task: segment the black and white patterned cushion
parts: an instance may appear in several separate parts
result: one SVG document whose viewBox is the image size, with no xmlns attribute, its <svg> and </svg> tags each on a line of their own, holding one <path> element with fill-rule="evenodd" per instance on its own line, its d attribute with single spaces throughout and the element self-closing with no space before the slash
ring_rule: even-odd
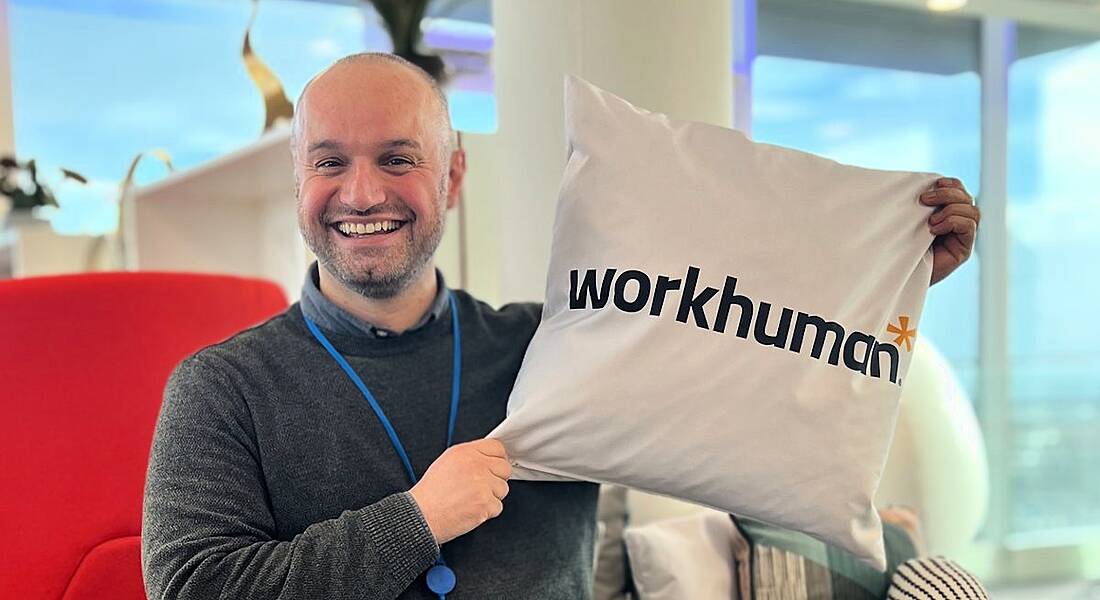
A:
<svg viewBox="0 0 1100 600">
<path fill-rule="evenodd" d="M 892 578 L 887 598 L 892 600 L 988 600 L 988 593 L 980 583 L 969 573 L 952 561 L 941 557 L 910 559 L 898 567 Z"/>
</svg>

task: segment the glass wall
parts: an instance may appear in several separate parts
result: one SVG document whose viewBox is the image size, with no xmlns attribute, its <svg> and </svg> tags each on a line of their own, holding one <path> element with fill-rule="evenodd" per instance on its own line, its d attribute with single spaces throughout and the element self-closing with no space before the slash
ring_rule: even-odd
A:
<svg viewBox="0 0 1100 600">
<path fill-rule="evenodd" d="M 64 209 L 53 218 L 54 228 L 62 233 L 107 233 L 117 226 L 116 188 L 135 154 L 155 148 L 166 148 L 178 169 L 186 169 L 243 146 L 261 135 L 264 119 L 262 98 L 248 77 L 241 59 L 241 46 L 252 3 L 217 0 L 13 0 L 9 3 L 15 143 L 20 157 L 76 170 L 90 179 L 89 186 L 66 185 L 57 192 Z M 361 49 L 368 39 L 359 7 L 309 2 L 263 2 L 253 30 L 252 47 L 280 76 L 288 94 L 293 99 L 309 77 L 341 55 Z M 164 168 L 151 160 L 138 169 L 137 182 L 146 182 L 163 176 Z M 386 47 L 383 31 L 374 37 L 378 48 Z"/>
<path fill-rule="evenodd" d="M 928 171 L 960 178 L 973 195 L 977 195 L 980 163 L 980 83 L 976 72 L 941 74 L 778 57 L 759 56 L 753 66 L 753 138 L 762 141 L 801 149 L 851 164 L 871 168 Z M 921 325 L 921 336 L 932 341 L 951 363 L 973 399 L 976 387 L 978 360 L 978 259 L 973 259 L 930 291 Z"/>
<path fill-rule="evenodd" d="M 1100 302 L 1100 141 L 1100 41 L 1041 53 L 1016 60 L 1009 72 L 1009 113 L 1008 234 L 1010 243 L 1009 320 L 1011 391 L 1010 513 L 1007 520 L 1011 532 L 1044 534 L 1054 542 L 1096 537 L 1100 522 L 1100 387 L 1100 322 L 1092 316 Z M 1033 46 L 1035 38 L 1050 37 L 1050 33 L 1021 27 L 1018 38 L 1021 47 Z"/>
<path fill-rule="evenodd" d="M 1100 539 L 1100 368 L 1100 322 L 1090 318 L 1100 295 L 1100 131 L 1100 41 L 1087 35 L 1019 26 L 1010 53 L 1016 56 L 1008 71 L 1008 199 L 980 198 L 981 130 L 981 81 L 977 70 L 981 31 L 974 19 L 833 2 L 810 5 L 789 0 L 759 0 L 759 54 L 753 65 L 752 133 L 755 139 L 794 147 L 865 167 L 932 171 L 961 178 L 980 203 L 998 202 L 1006 211 L 1009 271 L 1008 296 L 989 300 L 1007 307 L 1008 371 L 1008 397 L 993 399 L 1005 423 L 982 423 L 1000 433 L 988 451 L 994 474 L 1003 474 L 1004 503 L 990 542 L 1012 548 L 1074 545 Z M 942 350 L 974 399 L 979 394 L 977 373 L 982 363 L 978 345 L 980 256 L 974 256 L 962 270 L 930 290 L 921 335 Z M 868 31 L 858 45 L 848 42 Z"/>
<path fill-rule="evenodd" d="M 117 228 L 117 186 L 135 154 L 155 148 L 167 149 L 177 169 L 188 169 L 254 142 L 263 130 L 264 110 L 261 96 L 247 75 L 240 55 L 243 38 L 253 4 L 246 0 L 2 0 L 9 3 L 15 143 L 20 159 L 35 158 L 47 173 L 56 165 L 72 169 L 90 178 L 87 187 L 61 181 L 56 192 L 63 207 L 50 219 L 59 233 L 103 234 Z M 250 35 L 253 49 L 279 77 L 292 103 L 310 77 L 339 57 L 359 51 L 388 51 L 393 47 L 381 23 L 366 2 L 321 2 L 306 0 L 264 0 Z M 425 31 L 425 42 L 448 51 L 456 75 L 449 92 L 455 127 L 465 131 L 490 132 L 496 128 L 492 73 L 486 57 L 492 45 L 492 26 L 463 19 L 488 17 L 488 8 L 450 5 L 440 7 Z M 135 181 L 144 184 L 164 176 L 165 168 L 152 160 L 139 167 Z"/>
</svg>

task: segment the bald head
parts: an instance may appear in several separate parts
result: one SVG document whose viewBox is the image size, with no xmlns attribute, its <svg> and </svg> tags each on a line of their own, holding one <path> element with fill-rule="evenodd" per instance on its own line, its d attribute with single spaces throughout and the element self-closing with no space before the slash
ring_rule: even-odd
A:
<svg viewBox="0 0 1100 600">
<path fill-rule="evenodd" d="M 292 155 L 299 156 L 302 129 L 311 109 L 310 99 L 313 88 L 324 88 L 324 92 L 333 93 L 355 94 L 349 99 L 369 102 L 373 94 L 381 93 L 398 94 L 409 97 L 423 94 L 428 103 L 416 103 L 407 108 L 425 111 L 423 116 L 437 133 L 443 158 L 449 156 L 455 146 L 455 135 L 450 121 L 448 101 L 444 92 L 437 82 L 423 70 L 407 60 L 390 53 L 369 52 L 349 55 L 338 60 L 312 78 L 304 87 L 295 106 L 290 143 Z"/>
<path fill-rule="evenodd" d="M 454 146 L 445 97 L 432 79 L 412 64 L 388 54 L 361 54 L 342 59 L 312 79 L 301 94 L 294 116 L 292 141 L 298 220 L 303 239 L 319 260 L 321 293 L 349 294 L 345 297 L 393 298 L 416 286 L 426 290 L 434 285 L 433 257 L 444 232 L 447 211 L 458 205 L 465 171 L 465 154 Z"/>
</svg>

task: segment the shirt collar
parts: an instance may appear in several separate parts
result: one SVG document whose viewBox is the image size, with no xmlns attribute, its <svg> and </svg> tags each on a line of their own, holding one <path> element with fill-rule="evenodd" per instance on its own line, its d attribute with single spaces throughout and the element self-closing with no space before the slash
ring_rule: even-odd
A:
<svg viewBox="0 0 1100 600">
<path fill-rule="evenodd" d="M 319 288 L 319 267 L 315 261 L 308 269 L 302 289 L 300 304 L 303 314 L 323 329 L 342 334 L 380 339 L 396 337 L 402 334 L 369 323 L 351 314 L 334 303 L 322 294 Z M 424 315 L 411 327 L 402 333 L 408 333 L 422 328 L 444 315 L 449 305 L 449 296 L 442 273 L 436 268 L 437 292 L 432 304 Z"/>
</svg>

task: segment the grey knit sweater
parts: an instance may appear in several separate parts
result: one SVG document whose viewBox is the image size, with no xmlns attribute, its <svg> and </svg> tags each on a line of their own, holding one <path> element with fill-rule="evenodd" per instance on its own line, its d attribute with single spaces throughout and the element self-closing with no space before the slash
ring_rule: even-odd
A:
<svg viewBox="0 0 1100 600">
<path fill-rule="evenodd" d="M 423 578 L 440 551 L 408 490 L 407 477 L 382 426 L 352 382 L 309 333 L 297 303 L 282 314 L 223 343 L 202 350 L 179 365 L 169 381 L 154 438 L 145 492 L 141 556 L 149 599 L 253 599 L 432 598 Z M 589 598 L 597 486 L 583 483 L 544 483 L 513 481 L 501 515 L 442 547 L 442 552 L 459 580 L 449 599 Z M 451 321 L 449 313 L 418 330 L 390 339 L 324 332 L 368 385 L 397 431 L 418 476 L 444 451 L 452 365 Z M 455 443 L 482 438 L 504 418 L 507 398 L 538 319 L 538 305 L 509 305 L 497 311 L 458 290 L 463 362 L 461 401 L 455 432 Z"/>
</svg>

